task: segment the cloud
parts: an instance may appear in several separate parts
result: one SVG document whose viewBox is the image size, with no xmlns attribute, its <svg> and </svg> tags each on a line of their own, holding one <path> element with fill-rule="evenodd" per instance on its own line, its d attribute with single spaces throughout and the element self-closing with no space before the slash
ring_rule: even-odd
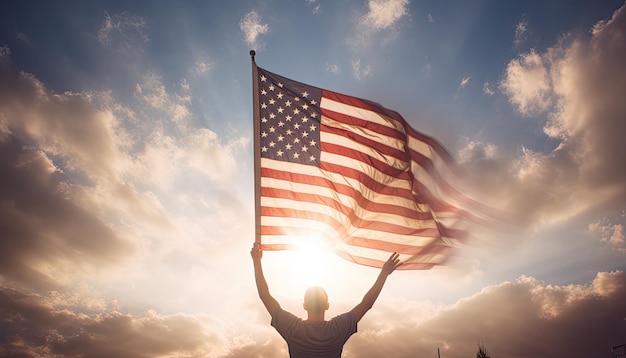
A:
<svg viewBox="0 0 626 358">
<path fill-rule="evenodd" d="M 399 34 L 398 25 L 402 18 L 409 16 L 408 4 L 409 0 L 369 0 L 367 3 L 367 11 L 356 15 L 356 23 L 353 34 L 347 38 L 347 42 L 355 52 L 360 53 L 366 50 L 375 51 L 379 51 L 380 46 L 385 46 L 395 41 Z M 372 58 L 374 53 L 370 54 Z"/>
<path fill-rule="evenodd" d="M 269 25 L 261 23 L 260 17 L 256 11 L 250 11 L 240 20 L 239 24 L 240 30 L 244 33 L 244 37 L 247 44 L 253 47 L 261 46 L 261 44 L 257 41 L 259 36 L 265 34 L 269 31 Z"/>
<path fill-rule="evenodd" d="M 471 78 L 471 76 L 468 76 L 464 77 L 461 81 L 461 82 L 459 86 L 459 88 L 464 88 L 469 82 Z"/>
<path fill-rule="evenodd" d="M 491 198 L 490 202 L 498 203 L 519 214 L 520 222 L 536 227 L 588 212 L 593 209 L 606 211 L 623 210 L 623 204 L 626 200 L 626 167 L 619 165 L 626 156 L 626 145 L 621 134 L 626 132 L 626 123 L 623 119 L 626 108 L 621 93 L 626 93 L 626 68 L 623 63 L 626 53 L 626 11 L 624 7 L 615 12 L 611 20 L 598 22 L 590 35 L 561 40 L 558 44 L 542 53 L 531 51 L 521 55 L 506 66 L 500 86 L 513 106 L 523 115 L 545 120 L 544 133 L 547 139 L 556 142 L 554 150 L 545 152 L 526 148 L 516 149 L 499 147 L 493 157 L 476 157 L 465 163 L 482 187 L 484 198 Z"/>
<path fill-rule="evenodd" d="M 483 86 L 483 93 L 491 96 L 495 94 L 494 90 L 492 88 L 492 84 L 488 82 L 485 82 Z"/>
<path fill-rule="evenodd" d="M 0 290 L 0 314 L 2 330 L 0 356 L 72 356 L 95 357 L 122 357 L 191 356 L 216 357 L 223 353 L 228 342 L 219 332 L 221 328 L 216 321 L 208 317 L 194 317 L 181 314 L 167 315 L 160 315 L 152 311 L 147 311 L 140 315 L 123 314 L 116 311 L 107 311 L 92 315 L 76 313 L 66 309 L 55 308 L 49 297 L 19 292 L 2 286 Z"/>
<path fill-rule="evenodd" d="M 368 11 L 361 17 L 359 21 L 361 25 L 367 28 L 375 30 L 387 29 L 393 26 L 403 17 L 408 14 L 408 8 L 409 0 L 368 0 L 367 5 Z"/>
<path fill-rule="evenodd" d="M 135 88 L 135 96 L 128 99 L 133 108 L 122 106 L 109 92 L 57 93 L 49 90 L 33 75 L 16 70 L 11 63 L 9 48 L 3 47 L 0 63 L 0 168 L 2 172 L 0 194 L 0 282 L 37 292 L 57 291 L 62 294 L 88 280 L 95 286 L 103 284 L 122 270 L 125 278 L 133 277 L 143 285 L 140 267 L 156 257 L 166 256 L 180 245 L 191 251 L 187 260 L 192 266 L 200 250 L 193 251 L 207 236 L 208 227 L 240 218 L 243 210 L 236 194 L 231 192 L 228 199 L 220 198 L 220 185 L 226 186 L 236 171 L 236 156 L 248 143 L 245 137 L 224 140 L 207 128 L 193 128 L 189 108 L 192 96 L 189 83 L 183 79 L 169 90 L 157 73 L 149 73 Z M 207 214 L 207 202 L 222 206 L 214 214 Z M 239 230 L 240 223 L 233 223 L 228 230 Z M 149 265 L 155 271 L 163 262 Z M 229 208 L 236 207 L 236 216 Z"/>
<path fill-rule="evenodd" d="M 601 356 L 612 347 L 622 342 L 625 325 L 626 309 L 621 302 L 626 298 L 626 275 L 621 272 L 600 272 L 591 285 L 551 286 L 530 277 L 522 276 L 516 281 L 485 288 L 479 293 L 440 311 L 433 317 L 425 321 L 417 321 L 400 318 L 392 325 L 385 327 L 378 327 L 366 316 L 360 324 L 359 333 L 352 337 L 346 346 L 346 357 L 377 356 L 413 357 L 431 355 L 439 346 L 443 357 L 468 357 L 477 352 L 477 343 L 482 342 L 493 355 L 505 357 Z M 376 306 L 377 311 L 393 312 L 393 308 Z"/>
<path fill-rule="evenodd" d="M 515 46 L 519 46 L 525 39 L 527 35 L 528 29 L 528 22 L 526 18 L 522 18 L 515 28 L 514 43 Z"/>
<path fill-rule="evenodd" d="M 427 16 L 427 21 L 430 23 L 434 23 L 434 19 L 431 13 L 428 13 Z"/>
<path fill-rule="evenodd" d="M 142 17 L 134 15 L 128 12 L 122 12 L 111 16 L 105 11 L 103 22 L 98 31 L 98 40 L 101 45 L 105 47 L 115 46 L 119 50 L 123 52 L 134 50 L 142 49 L 145 44 L 149 42 L 149 38 L 146 31 L 148 27 L 146 21 Z"/>
<path fill-rule="evenodd" d="M 624 225 L 620 223 L 613 223 L 608 218 L 604 217 L 588 225 L 588 229 L 591 234 L 597 235 L 600 237 L 600 241 L 605 243 L 615 250 L 626 253 L 626 249 L 624 233 Z"/>
<path fill-rule="evenodd" d="M 522 276 L 515 281 L 487 287 L 480 292 L 450 305 L 435 305 L 425 302 L 402 301 L 398 302 L 381 300 L 359 324 L 359 332 L 350 338 L 344 349 L 344 357 L 383 356 L 406 357 L 426 356 L 439 347 L 445 357 L 458 358 L 474 355 L 479 341 L 495 356 L 510 357 L 549 357 L 563 355 L 577 357 L 600 356 L 613 346 L 622 343 L 626 314 L 626 274 L 621 271 L 599 273 L 591 283 L 582 285 L 549 285 L 532 277 Z M 181 314 L 165 315 L 150 311 L 132 315 L 109 309 L 102 309 L 93 313 L 76 313 L 76 309 L 67 309 L 67 304 L 59 306 L 57 297 L 23 292 L 0 286 L 0 327 L 4 333 L 0 338 L 0 354 L 37 354 L 96 357 L 103 356 L 143 357 L 160 356 L 245 357 L 272 357 L 286 354 L 286 344 L 266 321 L 248 324 L 247 330 L 258 332 L 253 336 L 224 335 L 225 325 L 211 316 L 193 316 Z"/>
<path fill-rule="evenodd" d="M 340 72 L 340 67 L 336 64 L 328 64 L 327 62 L 326 67 L 326 69 L 327 71 L 332 73 L 336 75 L 338 75 Z"/>
<path fill-rule="evenodd" d="M 553 90 L 551 80 L 543 58 L 537 52 L 532 51 L 528 53 L 520 55 L 518 59 L 509 62 L 506 69 L 504 78 L 500 85 L 503 91 L 508 95 L 511 102 L 516 105 L 519 112 L 525 115 L 540 113 L 548 109 L 552 104 L 552 98 Z"/>
<path fill-rule="evenodd" d="M 371 76 L 372 72 L 370 64 L 363 67 L 362 68 L 360 59 L 354 59 L 352 62 L 352 73 L 354 77 L 358 80 Z"/>
</svg>

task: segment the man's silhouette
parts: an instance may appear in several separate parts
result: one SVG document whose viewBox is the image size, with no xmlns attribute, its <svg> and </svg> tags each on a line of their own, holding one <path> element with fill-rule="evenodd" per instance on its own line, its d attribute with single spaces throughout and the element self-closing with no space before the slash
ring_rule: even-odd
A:
<svg viewBox="0 0 626 358">
<path fill-rule="evenodd" d="M 376 281 L 360 302 L 351 310 L 326 321 L 324 315 L 329 306 L 328 297 L 325 290 L 320 287 L 311 287 L 305 292 L 303 308 L 307 311 L 307 320 L 303 320 L 284 310 L 271 294 L 264 276 L 261 263 L 262 251 L 259 244 L 255 243 L 251 251 L 254 267 L 256 284 L 259 296 L 272 318 L 271 324 L 287 342 L 291 358 L 306 357 L 340 357 L 344 345 L 348 338 L 357 331 L 357 324 L 367 311 L 372 307 L 383 287 L 388 275 L 401 265 L 397 253 L 392 254 L 382 268 Z"/>
</svg>

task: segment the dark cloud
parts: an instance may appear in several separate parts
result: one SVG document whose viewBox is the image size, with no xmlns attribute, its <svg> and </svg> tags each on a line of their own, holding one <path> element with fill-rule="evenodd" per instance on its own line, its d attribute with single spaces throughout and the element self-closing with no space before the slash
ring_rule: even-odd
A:
<svg viewBox="0 0 626 358">
<path fill-rule="evenodd" d="M 614 346 L 625 343 L 626 323 L 626 275 L 623 271 L 612 272 L 602 272 L 588 285 L 552 286 L 525 275 L 515 281 L 485 288 L 480 292 L 449 307 L 432 310 L 426 318 L 414 315 L 428 310 L 407 309 L 407 305 L 392 306 L 379 302 L 374 309 L 376 314 L 366 316 L 359 325 L 359 332 L 349 340 L 344 351 L 344 357 L 412 357 L 433 355 L 439 347 L 443 356 L 453 358 L 473 356 L 479 343 L 483 343 L 494 357 L 602 357 Z M 223 329 L 216 320 L 205 319 L 201 322 L 196 318 L 184 315 L 162 315 L 152 312 L 137 316 L 110 311 L 90 315 L 75 313 L 70 310 L 56 308 L 51 297 L 25 293 L 4 287 L 0 291 L 0 343 L 2 355 L 52 355 L 94 357 L 151 357 L 158 356 L 273 357 L 286 355 L 286 345 L 274 331 L 266 342 L 228 340 L 220 333 Z M 379 317 L 387 317 L 389 322 L 380 322 Z"/>
<path fill-rule="evenodd" d="M 518 281 L 485 288 L 482 292 L 463 300 L 429 320 L 420 324 L 398 322 L 392 329 L 368 332 L 356 338 L 349 347 L 353 357 L 364 356 L 369 352 L 380 350 L 380 356 L 394 356 L 398 357 L 425 356 L 440 347 L 443 356 L 452 358 L 472 356 L 476 351 L 477 344 L 483 342 L 494 357 L 599 357 L 609 352 L 611 347 L 623 343 L 626 332 L 626 308 L 623 304 L 626 298 L 626 276 L 623 272 L 600 273 L 590 286 L 550 286 L 529 277 L 521 277 Z M 376 345 L 372 342 L 385 342 Z"/>
<path fill-rule="evenodd" d="M 62 281 L 62 277 L 52 277 L 53 274 L 61 275 L 79 268 L 83 269 L 118 261 L 132 251 L 132 246 L 117 235 L 107 224 L 66 197 L 63 188 L 63 175 L 42 151 L 22 143 L 13 136 L 0 142 L 0 186 L 0 275 L 7 280 L 41 289 L 53 289 L 56 280 Z"/>
<path fill-rule="evenodd" d="M 80 314 L 67 310 L 58 310 L 48 303 L 46 297 L 32 294 L 27 294 L 3 287 L 0 291 L 0 344 L 0 356 L 25 357 L 34 356 L 93 357 L 120 357 L 137 358 L 163 356 L 208 356 L 212 347 L 221 350 L 225 343 L 220 335 L 205 330 L 201 321 L 193 317 L 182 315 L 158 315 L 151 311 L 139 316 L 128 315 L 113 311 L 91 316 Z"/>
</svg>

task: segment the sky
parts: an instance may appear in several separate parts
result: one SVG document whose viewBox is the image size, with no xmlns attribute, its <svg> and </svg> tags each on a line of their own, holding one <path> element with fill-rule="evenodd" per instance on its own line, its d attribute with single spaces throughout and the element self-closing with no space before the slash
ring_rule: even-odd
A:
<svg viewBox="0 0 626 358">
<path fill-rule="evenodd" d="M 237 1 L 56 1 L 22 1 L 1 5 L 0 32 L 0 357 L 74 356 L 97 357 L 287 357 L 287 349 L 257 296 L 249 251 L 254 240 L 251 48 L 260 67 L 300 82 L 373 101 L 399 112 L 414 128 L 437 139 L 457 160 L 467 194 L 510 215 L 510 226 L 490 233 L 477 233 L 479 245 L 460 248 L 446 265 L 425 271 L 394 271 L 374 306 L 344 348 L 344 357 L 436 357 L 438 348 L 443 358 L 472 357 L 483 343 L 493 357 L 610 357 L 612 347 L 626 343 L 626 142 L 622 137 L 626 130 L 626 3 L 612 0 L 470 1 L 351 0 Z M 284 308 L 305 318 L 301 299 L 306 287 L 317 283 L 328 289 L 331 318 L 356 306 L 374 281 L 379 270 L 341 260 L 330 252 L 267 251 L 262 259 L 270 290 Z"/>
</svg>

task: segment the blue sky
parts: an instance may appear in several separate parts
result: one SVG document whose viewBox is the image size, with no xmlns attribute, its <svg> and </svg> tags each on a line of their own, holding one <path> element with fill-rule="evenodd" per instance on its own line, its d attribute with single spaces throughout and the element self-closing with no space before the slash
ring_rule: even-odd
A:
<svg viewBox="0 0 626 358">
<path fill-rule="evenodd" d="M 294 1 L 61 2 L 25 1 L 4 6 L 0 14 L 0 164 L 3 175 L 0 196 L 0 291 L 2 328 L 0 355 L 16 354 L 151 357 L 272 357 L 286 354 L 286 346 L 272 328 L 255 291 L 249 251 L 253 238 L 252 80 L 249 50 L 255 49 L 259 67 L 314 86 L 372 100 L 401 113 L 414 128 L 438 139 L 458 161 L 464 173 L 462 186 L 477 199 L 510 213 L 517 225 L 507 231 L 481 237 L 488 245 L 463 249 L 448 265 L 428 271 L 394 272 L 375 306 L 345 347 L 344 356 L 426 356 L 441 348 L 442 357 L 472 356 L 481 341 L 495 357 L 599 356 L 626 340 L 625 212 L 626 208 L 625 132 L 626 54 L 626 11 L 623 1 L 504 1 L 302 0 Z M 308 284 L 319 283 L 329 290 L 332 316 L 354 307 L 373 282 L 378 271 L 340 260 L 329 253 L 270 252 L 263 258 L 271 291 L 286 308 L 302 315 L 301 296 Z"/>
</svg>

